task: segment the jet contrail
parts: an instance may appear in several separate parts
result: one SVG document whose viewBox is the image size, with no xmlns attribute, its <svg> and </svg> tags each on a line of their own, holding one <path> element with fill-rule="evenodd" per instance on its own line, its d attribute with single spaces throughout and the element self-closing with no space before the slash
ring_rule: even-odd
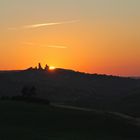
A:
<svg viewBox="0 0 140 140">
<path fill-rule="evenodd" d="M 59 22 L 45 23 L 36 24 L 30 25 L 26 25 L 22 27 L 25 29 L 29 29 L 42 27 L 46 26 L 50 26 L 59 25 L 63 24 L 74 23 L 78 22 L 78 20 L 73 20 L 71 21 Z"/>
<path fill-rule="evenodd" d="M 29 29 L 42 27 L 47 26 L 59 25 L 63 23 L 43 23 L 41 24 L 36 24 L 23 26 L 24 29 Z"/>
<path fill-rule="evenodd" d="M 50 22 L 46 23 L 42 23 L 29 25 L 25 25 L 18 28 L 14 27 L 7 28 L 10 30 L 23 29 L 33 29 L 43 27 L 49 26 L 60 25 L 64 24 L 75 23 L 79 21 L 80 20 L 72 20 L 70 21 L 56 22 L 52 22 L 48 23 Z"/>
</svg>

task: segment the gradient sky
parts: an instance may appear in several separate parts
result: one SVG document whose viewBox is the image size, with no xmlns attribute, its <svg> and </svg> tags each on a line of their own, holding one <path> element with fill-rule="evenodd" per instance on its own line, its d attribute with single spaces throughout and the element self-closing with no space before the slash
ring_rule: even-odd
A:
<svg viewBox="0 0 140 140">
<path fill-rule="evenodd" d="M 0 0 L 0 70 L 24 69 L 30 66 L 35 66 L 39 61 L 43 65 L 47 64 L 57 67 L 74 69 L 75 70 L 93 73 L 101 73 L 128 76 L 136 76 L 140 75 L 140 0 Z"/>
</svg>

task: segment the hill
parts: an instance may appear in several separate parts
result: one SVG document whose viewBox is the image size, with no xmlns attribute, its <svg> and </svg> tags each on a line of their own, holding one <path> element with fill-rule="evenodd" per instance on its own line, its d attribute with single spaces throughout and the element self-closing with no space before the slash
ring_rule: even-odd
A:
<svg viewBox="0 0 140 140">
<path fill-rule="evenodd" d="M 134 111 L 129 112 L 129 109 L 124 109 L 129 107 L 124 102 L 124 106 L 121 102 L 123 102 L 124 98 L 125 98 L 129 97 L 134 89 L 139 89 L 140 87 L 140 80 L 137 79 L 121 77 L 104 75 L 94 74 L 89 74 L 77 72 L 71 70 L 59 69 L 55 69 L 54 71 L 33 69 L 27 69 L 29 70 L 0 72 L 0 96 L 10 96 L 21 95 L 21 92 L 24 86 L 32 86 L 36 87 L 37 93 L 37 97 L 50 100 L 50 102 L 60 104 L 77 106 L 81 107 L 94 108 L 94 109 L 118 112 L 126 113 L 127 114 L 136 115 Z M 138 106 L 139 105 L 139 101 L 134 100 L 134 102 L 136 101 Z M 120 105 L 121 103 L 124 107 L 123 111 L 121 106 Z M 135 94 L 133 98 L 137 98 Z M 139 116 L 137 112 L 137 117 L 140 117 Z"/>
</svg>

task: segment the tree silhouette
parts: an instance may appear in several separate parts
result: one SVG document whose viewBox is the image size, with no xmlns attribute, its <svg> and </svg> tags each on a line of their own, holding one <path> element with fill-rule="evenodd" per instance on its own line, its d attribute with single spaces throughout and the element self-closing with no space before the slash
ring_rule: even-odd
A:
<svg viewBox="0 0 140 140">
<path fill-rule="evenodd" d="M 23 87 L 21 92 L 23 97 L 31 97 L 36 95 L 36 88 L 33 86 L 25 86 Z"/>
<path fill-rule="evenodd" d="M 40 70 L 44 70 L 43 69 L 41 65 L 41 63 L 38 64 L 38 69 Z"/>
<path fill-rule="evenodd" d="M 48 70 L 49 69 L 49 65 L 48 67 L 47 63 L 44 69 L 44 70 Z"/>
</svg>

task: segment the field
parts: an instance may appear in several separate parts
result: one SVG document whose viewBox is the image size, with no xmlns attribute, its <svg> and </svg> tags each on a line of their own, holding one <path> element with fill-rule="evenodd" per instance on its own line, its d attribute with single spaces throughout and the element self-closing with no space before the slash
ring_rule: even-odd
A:
<svg viewBox="0 0 140 140">
<path fill-rule="evenodd" d="M 129 125 L 124 123 L 121 119 L 115 119 L 114 117 L 110 116 L 100 113 L 81 111 L 69 109 L 66 109 L 44 105 L 29 103 L 14 101 L 0 101 L 0 136 L 0 140 L 56 140 L 106 140 L 104 139 L 111 140 L 129 140 L 130 137 L 134 140 L 136 135 L 129 129 Z M 133 131 L 136 130 L 132 127 Z M 128 132 L 131 131 L 131 134 Z"/>
</svg>

